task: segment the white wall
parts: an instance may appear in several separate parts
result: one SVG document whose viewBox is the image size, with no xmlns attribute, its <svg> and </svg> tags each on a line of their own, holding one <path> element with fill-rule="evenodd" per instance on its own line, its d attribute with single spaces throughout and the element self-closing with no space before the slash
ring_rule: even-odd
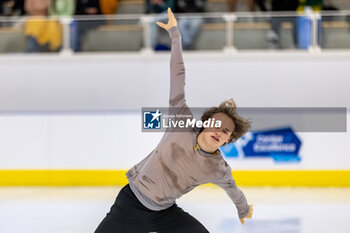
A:
<svg viewBox="0 0 350 233">
<path fill-rule="evenodd" d="M 0 57 L 0 111 L 15 110 L 69 110 L 86 109 L 90 110 L 109 109 L 139 109 L 143 106 L 167 106 L 169 89 L 169 53 L 155 56 L 129 55 L 88 55 L 67 57 L 51 56 L 22 56 Z M 190 106 L 196 107 L 217 105 L 221 100 L 233 97 L 241 107 L 312 107 L 350 107 L 350 77 L 349 72 L 350 54 L 325 53 L 317 54 L 300 53 L 275 53 L 249 53 L 233 55 L 211 54 L 185 54 L 185 62 L 187 74 L 187 99 Z"/>
<path fill-rule="evenodd" d="M 131 55 L 97 55 L 66 57 L 48 56 L 13 56 L 0 58 L 0 169 L 127 169 L 147 155 L 157 145 L 162 133 L 141 133 L 141 118 L 140 107 L 145 106 L 167 106 L 169 78 L 169 54 L 153 56 Z M 317 107 L 350 107 L 350 85 L 349 68 L 350 54 L 306 54 L 302 53 L 270 54 L 247 53 L 234 55 L 202 54 L 185 54 L 187 77 L 186 89 L 188 104 L 195 107 L 217 105 L 221 100 L 234 97 L 240 107 Z M 275 164 L 272 160 L 266 159 L 245 160 L 229 159 L 230 166 L 235 169 L 350 169 L 350 150 L 348 145 L 350 141 L 349 112 L 347 117 L 348 133 L 300 133 L 303 143 L 301 151 L 302 162 L 295 164 Z M 117 112 L 99 111 L 97 110 L 118 110 Z M 134 109 L 125 112 L 119 109 Z M 79 112 L 86 109 L 92 112 Z M 77 112 L 66 112 L 71 109 Z"/>
</svg>

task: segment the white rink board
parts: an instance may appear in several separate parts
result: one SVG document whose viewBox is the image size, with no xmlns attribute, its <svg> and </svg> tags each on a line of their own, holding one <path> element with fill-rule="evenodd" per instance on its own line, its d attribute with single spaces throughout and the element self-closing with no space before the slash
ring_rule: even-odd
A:
<svg viewBox="0 0 350 233">
<path fill-rule="evenodd" d="M 169 67 L 170 53 L 162 53 L 150 56 L 139 54 L 85 54 L 68 57 L 53 55 L 0 56 L 0 111 L 22 110 L 106 110 L 129 109 L 137 110 L 146 106 L 168 106 L 169 90 Z M 302 52 L 251 52 L 230 54 L 204 52 L 200 53 L 184 53 L 184 59 L 186 70 L 186 97 L 188 105 L 192 107 L 205 107 L 217 105 L 223 100 L 231 98 L 235 99 L 239 107 L 345 107 L 350 108 L 350 88 L 349 69 L 350 53 L 340 52 L 306 53 Z"/>
</svg>

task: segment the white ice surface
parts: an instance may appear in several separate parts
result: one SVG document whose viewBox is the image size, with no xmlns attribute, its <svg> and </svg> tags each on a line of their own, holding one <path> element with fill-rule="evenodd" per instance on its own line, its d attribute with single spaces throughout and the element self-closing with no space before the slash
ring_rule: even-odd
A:
<svg viewBox="0 0 350 233">
<path fill-rule="evenodd" d="M 241 187 L 249 202 L 254 205 L 254 214 L 252 220 L 246 220 L 245 225 L 240 224 L 233 204 L 224 191 L 218 188 L 204 187 L 199 187 L 183 197 L 177 202 L 179 206 L 199 220 L 210 232 L 217 233 L 328 233 L 350 233 L 350 188 L 293 188 Z M 116 187 L 100 187 L 96 188 L 84 187 L 74 187 L 70 188 L 0 188 L 0 233 L 92 233 L 109 210 L 120 188 Z"/>
</svg>

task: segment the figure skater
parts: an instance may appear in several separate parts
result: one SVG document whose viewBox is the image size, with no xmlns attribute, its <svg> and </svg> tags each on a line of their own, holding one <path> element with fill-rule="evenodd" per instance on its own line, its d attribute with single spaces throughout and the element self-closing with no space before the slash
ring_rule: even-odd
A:
<svg viewBox="0 0 350 233">
<path fill-rule="evenodd" d="M 188 129 L 178 132 L 173 129 L 167 130 L 156 148 L 145 158 L 126 173 L 129 183 L 121 189 L 110 211 L 97 228 L 95 233 L 145 233 L 149 232 L 168 233 L 200 233 L 209 232 L 198 220 L 177 206 L 174 201 L 200 184 L 213 183 L 223 188 L 236 206 L 241 223 L 244 224 L 244 219 L 252 217 L 253 208 L 247 202 L 243 193 L 237 186 L 232 177 L 231 169 L 220 154 L 219 147 L 229 142 L 237 140 L 250 129 L 250 122 L 240 117 L 236 112 L 236 106 L 232 99 L 222 103 L 217 107 L 212 107 L 204 113 L 201 119 L 205 121 L 211 118 L 221 122 L 221 127 L 212 128 Z M 167 24 L 157 22 L 158 26 L 167 30 L 172 40 L 170 66 L 171 79 L 170 84 L 170 111 L 185 115 L 192 114 L 186 103 L 184 90 L 185 80 L 185 70 L 182 56 L 181 37 L 177 26 L 177 22 L 171 10 L 167 9 L 169 19 Z"/>
</svg>

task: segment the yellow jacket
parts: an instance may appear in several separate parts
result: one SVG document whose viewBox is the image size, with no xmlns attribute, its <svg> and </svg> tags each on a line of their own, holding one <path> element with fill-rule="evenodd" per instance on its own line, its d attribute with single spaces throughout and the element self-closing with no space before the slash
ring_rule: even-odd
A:
<svg viewBox="0 0 350 233">
<path fill-rule="evenodd" d="M 62 26 L 57 20 L 53 20 L 43 16 L 33 16 L 28 19 L 25 25 L 25 35 L 27 36 L 31 36 L 37 39 L 37 41 L 40 45 L 44 45 L 48 43 L 51 50 L 55 50 L 61 45 L 62 41 Z"/>
</svg>

